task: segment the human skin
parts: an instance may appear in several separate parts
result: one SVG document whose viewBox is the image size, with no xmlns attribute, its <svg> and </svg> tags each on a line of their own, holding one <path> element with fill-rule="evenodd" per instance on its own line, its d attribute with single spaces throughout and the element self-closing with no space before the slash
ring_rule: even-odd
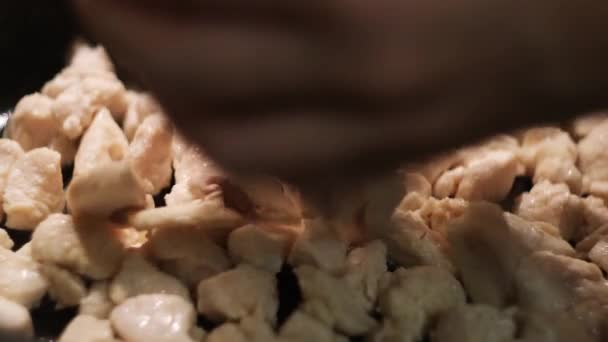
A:
<svg viewBox="0 0 608 342">
<path fill-rule="evenodd" d="M 116 61 L 156 94 L 183 132 L 222 164 L 234 170 L 258 171 L 304 181 L 350 176 L 355 177 L 378 172 L 493 133 L 540 122 L 564 120 L 578 113 L 600 109 L 605 105 L 604 90 L 608 88 L 608 28 L 608 3 L 600 1 L 540 0 L 528 3 L 503 0 L 290 0 L 179 0 L 175 1 L 117 0 L 72 0 L 85 28 L 105 46 Z"/>
</svg>

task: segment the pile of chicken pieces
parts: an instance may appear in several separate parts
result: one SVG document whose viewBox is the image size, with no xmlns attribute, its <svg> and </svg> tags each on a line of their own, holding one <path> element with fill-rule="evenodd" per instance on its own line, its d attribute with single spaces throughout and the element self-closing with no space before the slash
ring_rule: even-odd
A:
<svg viewBox="0 0 608 342">
<path fill-rule="evenodd" d="M 566 126 L 538 127 L 495 137 L 415 165 L 408 165 L 383 179 L 336 197 L 335 214 L 322 216 L 291 186 L 271 177 L 251 179 L 229 175 L 175 130 L 160 106 L 149 94 L 125 89 L 103 48 L 78 45 L 68 66 L 37 93 L 25 96 L 16 106 L 0 144 L 0 215 L 6 229 L 0 229 L 0 338 L 34 337 L 31 312 L 47 297 L 59 308 L 78 308 L 78 314 L 59 336 L 59 342 L 241 342 L 339 342 L 355 339 L 373 342 L 459 341 L 468 342 L 608 341 L 608 206 L 608 115 L 590 114 Z M 277 314 L 284 311 L 277 274 L 293 270 L 298 286 L 286 295 L 299 300 L 285 318 Z M 17 231 L 31 232 L 31 240 L 17 249 L 10 235 Z M 213 328 L 201 326 L 201 318 L 213 324 Z M 532 188 L 517 186 L 527 179 Z M 61 174 L 73 165 L 72 175 Z"/>
</svg>

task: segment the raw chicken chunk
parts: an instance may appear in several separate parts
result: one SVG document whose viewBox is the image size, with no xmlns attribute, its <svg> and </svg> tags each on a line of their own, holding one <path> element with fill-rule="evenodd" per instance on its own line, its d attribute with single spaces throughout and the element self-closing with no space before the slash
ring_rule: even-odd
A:
<svg viewBox="0 0 608 342">
<path fill-rule="evenodd" d="M 281 328 L 279 335 L 279 341 L 284 342 L 307 342 L 311 341 L 320 342 L 346 342 L 349 340 L 344 336 L 338 335 L 329 327 L 323 324 L 309 315 L 300 311 L 295 311 Z"/>
<path fill-rule="evenodd" d="M 33 338 L 33 333 L 34 335 L 32 320 L 29 311 L 22 305 L 13 301 L 0 297 L 0 340 L 5 341 L 24 341 Z"/>
<path fill-rule="evenodd" d="M 243 263 L 247 263 L 253 266 L 275 273 L 279 272 L 290 246 L 290 237 L 284 233 L 278 232 L 262 226 L 251 225 L 247 225 L 233 231 L 230 235 L 228 241 L 228 250 L 232 259 L 236 264 Z"/>
<path fill-rule="evenodd" d="M 433 193 L 436 197 L 443 198 L 453 196 L 467 200 L 475 201 L 484 200 L 494 202 L 498 202 L 504 199 L 509 193 L 515 178 L 521 171 L 521 167 L 515 153 L 510 151 L 495 151 L 474 159 L 462 166 L 449 170 L 442 174 L 434 185 Z"/>
<path fill-rule="evenodd" d="M 172 229 L 162 229 L 153 231 L 149 239 L 148 248 L 155 260 L 158 260 L 163 270 L 175 276 L 184 282 L 191 288 L 196 288 L 199 282 L 227 270 L 232 266 L 225 250 L 219 246 L 209 238 L 204 230 L 189 228 L 174 228 Z"/>
<path fill-rule="evenodd" d="M 10 171 L 17 160 L 22 157 L 24 152 L 18 143 L 12 140 L 6 139 L 0 139 L 0 220 L 3 218 L 4 212 L 2 207 L 3 203 L 3 196 L 7 183 Z"/>
<path fill-rule="evenodd" d="M 87 291 L 83 280 L 78 276 L 66 270 L 51 264 L 41 264 L 41 271 L 45 278 L 47 279 L 49 286 L 48 292 L 51 298 L 55 301 L 58 308 L 78 306 L 83 298 L 85 297 Z"/>
<path fill-rule="evenodd" d="M 530 221 L 540 221 L 549 223 L 560 229 L 561 235 L 564 239 L 569 240 L 576 237 L 580 237 L 579 227 L 583 225 L 583 215 L 582 204 L 580 198 L 571 194 L 567 185 L 563 184 L 552 184 L 546 181 L 535 184 L 529 193 L 524 193 L 514 210 L 516 214 Z"/>
<path fill-rule="evenodd" d="M 303 219 L 304 231 L 296 238 L 289 257 L 289 263 L 295 267 L 302 265 L 312 265 L 324 271 L 332 273 L 341 273 L 345 268 L 347 246 L 345 242 L 338 238 L 327 222 L 320 218 L 313 219 Z"/>
<path fill-rule="evenodd" d="M 173 129 L 171 124 L 163 115 L 157 114 L 146 118 L 138 128 L 129 148 L 129 153 L 135 174 L 142 180 L 144 189 L 146 193 L 155 194 L 159 192 L 170 184 L 172 175 L 172 143 Z"/>
<path fill-rule="evenodd" d="M 142 183 L 135 173 L 129 160 L 115 161 L 109 161 L 75 177 L 70 184 L 67 190 L 67 200 L 68 208 L 74 217 L 90 216 L 101 218 L 108 218 L 114 214 L 127 209 L 142 209 L 146 207 L 146 194 Z"/>
<path fill-rule="evenodd" d="M 593 129 L 601 124 L 608 119 L 608 113 L 602 112 L 597 113 L 593 113 L 582 116 L 577 118 L 573 120 L 571 130 L 572 135 L 576 138 L 580 139 L 586 137 Z"/>
<path fill-rule="evenodd" d="M 608 133 L 608 121 L 604 121 L 593 129 L 585 138 L 580 141 L 578 145 L 579 161 L 580 168 L 584 176 L 584 185 L 586 192 L 604 199 L 608 199 L 608 145 L 606 141 L 606 136 Z"/>
<path fill-rule="evenodd" d="M 114 305 L 109 296 L 109 284 L 105 281 L 100 282 L 95 282 L 90 288 L 86 296 L 80 301 L 79 312 L 80 315 L 87 315 L 95 317 L 99 319 L 106 319 L 109 317 L 110 313 L 114 307 Z"/>
<path fill-rule="evenodd" d="M 588 256 L 590 260 L 596 264 L 606 272 L 608 272 L 608 239 L 604 238 L 596 243 L 594 247 L 589 251 Z"/>
<path fill-rule="evenodd" d="M 25 151 L 48 146 L 57 134 L 58 130 L 58 125 L 54 117 L 52 109 L 53 100 L 47 96 L 37 93 L 23 97 L 17 104 L 9 122 L 7 129 L 8 137 L 16 141 Z"/>
<path fill-rule="evenodd" d="M 454 308 L 440 318 L 437 326 L 432 333 L 431 342 L 449 342 L 453 341 L 472 342 L 513 342 L 515 337 L 516 330 L 516 326 L 512 316 L 508 313 L 502 312 L 493 307 L 481 304 L 483 305 L 462 305 Z"/>
<path fill-rule="evenodd" d="M 52 105 L 53 116 L 60 126 L 59 131 L 66 137 L 71 140 L 76 140 L 82 135 L 91 124 L 93 120 L 95 112 L 95 107 L 91 104 L 92 98 L 83 92 L 83 89 L 77 86 L 72 86 L 58 95 Z"/>
<path fill-rule="evenodd" d="M 190 335 L 196 321 L 196 313 L 192 304 L 180 296 L 165 294 L 155 294 L 151 295 L 141 295 L 127 300 L 113 309 L 110 318 L 112 325 L 119 336 L 126 341 L 141 342 L 195 342 Z"/>
<path fill-rule="evenodd" d="M 310 266 L 300 266 L 295 270 L 302 293 L 304 301 L 301 307 L 303 311 L 330 327 L 349 336 L 357 336 L 365 334 L 375 327 L 376 323 L 373 318 L 368 315 L 372 308 L 363 292 L 351 286 L 344 277 L 339 278 Z"/>
<path fill-rule="evenodd" d="M 131 91 L 127 91 L 127 99 L 128 105 L 123 124 L 123 131 L 129 141 L 132 141 L 138 128 L 145 119 L 152 114 L 162 113 L 162 109 L 156 100 L 151 95 L 144 93 L 139 93 Z"/>
<path fill-rule="evenodd" d="M 86 132 L 83 136 L 77 153 L 75 157 L 74 168 L 73 172 L 74 178 L 88 173 L 95 168 L 113 161 L 119 161 L 124 159 L 128 156 L 129 148 L 128 142 L 122 131 L 109 112 L 106 108 L 102 108 L 96 113 L 95 118 Z"/>
<path fill-rule="evenodd" d="M 179 280 L 168 274 L 161 272 L 152 264 L 139 254 L 133 252 L 128 255 L 124 261 L 120 271 L 111 282 L 109 290 L 109 295 L 112 301 L 116 304 L 120 304 L 130 298 L 146 294 L 163 294 L 180 296 L 186 300 L 190 299 L 189 291 Z"/>
<path fill-rule="evenodd" d="M 521 157 L 530 173 L 533 173 L 533 180 L 535 184 L 546 180 L 552 183 L 563 183 L 567 185 L 572 193 L 579 194 L 582 188 L 582 180 L 581 171 L 577 168 L 576 163 L 578 154 L 576 145 L 567 133 L 558 128 L 552 127 L 532 128 L 525 132 L 523 137 Z"/>
<path fill-rule="evenodd" d="M 96 46 L 90 46 L 85 43 L 78 42 L 75 46 L 73 54 L 71 57 L 69 65 L 73 68 L 94 71 L 103 71 L 112 72 L 114 71 L 114 67 L 104 48 L 100 45 Z"/>
<path fill-rule="evenodd" d="M 603 199 L 594 196 L 590 196 L 582 199 L 582 207 L 585 224 L 580 227 L 582 237 L 591 234 L 599 228 L 608 223 L 608 210 Z"/>
<path fill-rule="evenodd" d="M 233 323 L 226 323 L 215 329 L 208 335 L 206 342 L 249 342 L 246 337 L 244 333 L 240 330 L 238 325 Z"/>
<path fill-rule="evenodd" d="M 57 342 L 109 342 L 118 341 L 114 339 L 114 335 L 112 330 L 112 326 L 108 320 L 100 320 L 94 317 L 85 315 L 80 315 L 75 317 L 66 328 Z"/>
<path fill-rule="evenodd" d="M 14 245 L 14 243 L 8 234 L 5 229 L 0 228 L 0 247 L 7 249 L 12 249 Z"/>
<path fill-rule="evenodd" d="M 30 259 L 17 254 L 4 248 L 0 248 L 0 283 L 0 297 L 16 302 L 28 308 L 36 306 L 45 294 L 48 288 L 48 282 L 41 273 L 38 265 Z"/>
<path fill-rule="evenodd" d="M 53 214 L 40 224 L 32 236 L 32 256 L 40 262 L 52 264 L 65 268 L 73 272 L 98 280 L 107 279 L 117 272 L 121 264 L 124 254 L 123 247 L 113 231 L 107 224 L 95 220 L 89 221 L 80 220 L 75 222 L 70 215 Z"/>
<path fill-rule="evenodd" d="M 574 251 L 568 243 L 559 237 L 559 233 L 551 226 L 543 225 L 530 222 L 509 213 L 503 213 L 499 207 L 488 204 L 480 203 L 471 205 L 466 213 L 460 218 L 455 220 L 447 228 L 452 258 L 458 270 L 467 292 L 476 303 L 485 304 L 501 307 L 507 304 L 513 296 L 513 274 L 521 259 L 535 251 L 546 250 L 565 255 L 575 255 Z"/>
<path fill-rule="evenodd" d="M 248 265 L 242 264 L 233 269 L 202 281 L 198 286 L 198 311 L 213 321 L 236 320 L 253 315 L 271 323 L 275 322 L 278 304 L 275 274 L 252 267 Z"/>
<path fill-rule="evenodd" d="M 4 200 L 3 207 L 7 217 L 6 226 L 15 229 L 32 230 L 50 214 L 63 211 L 65 203 L 60 157 L 58 153 L 47 148 L 39 148 L 30 151 L 19 158 L 14 164 L 9 174 L 3 198 Z"/>
<path fill-rule="evenodd" d="M 369 243 L 364 246 L 352 250 L 348 255 L 346 265 L 347 272 L 346 279 L 353 287 L 361 291 L 371 305 L 375 305 L 380 288 L 380 283 L 381 279 L 387 272 L 387 249 L 384 243 L 376 240 Z"/>
<path fill-rule="evenodd" d="M 255 317 L 247 317 L 240 321 L 239 325 L 232 323 L 226 323 L 211 332 L 208 337 L 207 342 L 277 342 L 276 336 L 268 323 Z"/>
</svg>

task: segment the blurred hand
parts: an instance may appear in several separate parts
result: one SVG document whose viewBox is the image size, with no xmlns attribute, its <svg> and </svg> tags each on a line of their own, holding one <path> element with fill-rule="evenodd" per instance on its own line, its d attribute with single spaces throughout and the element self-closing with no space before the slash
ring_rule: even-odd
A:
<svg viewBox="0 0 608 342">
<path fill-rule="evenodd" d="M 490 0 L 197 0 L 73 0 L 85 26 L 106 46 L 113 57 L 157 94 L 181 129 L 223 164 L 238 170 L 261 170 L 294 179 L 325 180 L 326 175 L 358 175 L 388 167 L 495 132 L 543 120 L 555 120 L 603 105 L 601 94 L 606 84 L 607 36 L 605 27 L 608 6 L 599 1 L 585 0 L 577 2 L 541 0 L 533 2 Z"/>
</svg>

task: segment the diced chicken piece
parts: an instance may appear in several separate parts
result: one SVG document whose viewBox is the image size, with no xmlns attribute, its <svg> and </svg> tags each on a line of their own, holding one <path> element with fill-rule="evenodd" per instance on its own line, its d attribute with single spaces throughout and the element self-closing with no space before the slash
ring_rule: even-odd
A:
<svg viewBox="0 0 608 342">
<path fill-rule="evenodd" d="M 120 161 L 124 159 L 128 156 L 129 146 L 128 142 L 122 131 L 109 112 L 107 108 L 102 108 L 96 114 L 94 119 L 89 128 L 83 136 L 77 153 L 75 157 L 74 168 L 74 178 L 87 173 L 100 166 L 113 161 Z"/>
<path fill-rule="evenodd" d="M 32 320 L 29 311 L 25 307 L 20 304 L 4 298 L 0 296 L 0 340 L 5 341 L 27 341 L 33 338 L 34 334 Z"/>
<path fill-rule="evenodd" d="M 455 166 L 460 162 L 458 154 L 453 152 L 449 152 L 438 156 L 436 156 L 431 159 L 419 164 L 407 166 L 405 172 L 413 172 L 418 173 L 425 177 L 430 184 L 434 184 L 441 174 Z"/>
<path fill-rule="evenodd" d="M 101 71 L 112 72 L 115 70 L 111 60 L 102 46 L 90 46 L 85 43 L 80 42 L 75 45 L 73 53 L 70 60 L 69 66 L 73 68 L 95 71 Z"/>
<path fill-rule="evenodd" d="M 608 272 L 608 239 L 602 239 L 596 243 L 594 247 L 590 250 L 588 255 L 590 260 L 596 264 L 605 271 Z"/>
<path fill-rule="evenodd" d="M 535 251 L 546 250 L 565 255 L 574 255 L 575 253 L 571 246 L 552 230 L 550 226 L 532 223 L 512 214 L 502 212 L 501 208 L 489 204 L 479 203 L 472 204 L 464 215 L 450 224 L 447 229 L 452 259 L 460 273 L 464 285 L 474 302 L 482 304 L 488 304 L 500 307 L 507 304 L 512 296 L 513 281 L 512 276 L 520 260 Z"/>
<path fill-rule="evenodd" d="M 78 306 L 83 298 L 85 297 L 87 291 L 83 280 L 78 276 L 62 268 L 49 264 L 41 264 L 41 272 L 47 280 L 49 285 L 48 291 L 50 296 L 56 303 L 58 308 Z"/>
<path fill-rule="evenodd" d="M 31 241 L 29 241 L 16 251 L 15 254 L 24 258 L 34 261 L 31 251 Z"/>
<path fill-rule="evenodd" d="M 547 181 L 543 181 L 534 185 L 530 192 L 522 195 L 514 210 L 516 214 L 530 221 L 541 221 L 549 223 L 560 229 L 561 235 L 564 239 L 568 240 L 580 237 L 579 227 L 583 225 L 583 213 L 582 204 L 580 198 L 571 194 L 567 185 L 563 184 L 552 184 Z"/>
<path fill-rule="evenodd" d="M 99 319 L 106 319 L 109 317 L 110 313 L 114 307 L 114 305 L 109 296 L 109 284 L 105 281 L 93 283 L 85 297 L 81 299 L 79 309 L 79 315 L 87 315 L 95 317 Z"/>
<path fill-rule="evenodd" d="M 128 107 L 125 116 L 123 124 L 123 131 L 130 142 L 133 138 L 138 128 L 145 119 L 151 114 L 162 113 L 162 109 L 156 100 L 149 94 L 129 91 L 126 96 L 127 96 Z"/>
<path fill-rule="evenodd" d="M 608 331 L 608 286 L 599 268 L 593 264 L 567 256 L 557 255 L 548 251 L 541 251 L 533 254 L 523 260 L 515 273 L 517 296 L 521 308 L 525 311 L 546 315 L 550 319 L 547 323 L 563 335 L 568 336 L 576 335 L 578 341 L 601 341 Z"/>
<path fill-rule="evenodd" d="M 196 311 L 190 302 L 179 296 L 164 294 L 155 294 L 151 295 L 141 295 L 131 298 L 114 308 L 110 316 L 111 323 L 118 335 L 126 341 L 175 342 L 195 342 L 189 334 L 196 322 Z"/>
<path fill-rule="evenodd" d="M 52 105 L 53 116 L 60 126 L 59 130 L 61 134 L 72 140 L 78 139 L 86 130 L 91 124 L 93 120 L 96 108 L 92 105 L 92 98 L 85 93 L 81 87 L 76 86 L 72 86 L 58 95 Z"/>
<path fill-rule="evenodd" d="M 468 208 L 469 202 L 458 198 L 448 198 L 440 199 L 430 198 L 424 202 L 417 212 L 424 220 L 429 228 L 445 236 L 446 234 L 446 226 L 453 220 L 463 215 Z"/>
<path fill-rule="evenodd" d="M 222 201 L 213 199 L 215 200 L 196 200 L 182 205 L 169 207 L 163 207 L 152 209 L 142 210 L 129 217 L 129 225 L 139 230 L 190 228 L 195 228 L 203 230 L 210 236 L 218 237 L 220 239 L 225 239 L 231 231 L 243 224 L 243 217 L 235 211 L 224 207 Z"/>
<path fill-rule="evenodd" d="M 353 287 L 360 290 L 365 296 L 371 305 L 375 304 L 378 296 L 381 278 L 387 273 L 387 249 L 384 243 L 376 240 L 369 243 L 362 247 L 356 248 L 349 253 L 347 259 L 347 274 L 346 279 Z"/>
<path fill-rule="evenodd" d="M 209 238 L 204 230 L 192 228 L 174 228 L 172 229 L 162 229 L 153 231 L 149 239 L 148 247 L 155 260 L 158 260 L 163 270 L 175 276 L 186 283 L 191 288 L 196 288 L 199 282 L 229 269 L 231 265 L 230 261 L 225 250 L 219 246 Z"/>
<path fill-rule="evenodd" d="M 23 151 L 18 143 L 12 140 L 6 139 L 0 139 L 0 220 L 3 218 L 4 212 L 2 207 L 3 203 L 3 196 L 7 183 L 10 172 L 15 162 L 23 156 Z"/>
<path fill-rule="evenodd" d="M 368 315 L 372 307 L 363 292 L 351 286 L 344 277 L 338 278 L 316 268 L 307 265 L 296 268 L 296 272 L 304 301 L 301 307 L 303 311 L 319 320 L 324 324 L 340 332 L 350 336 L 359 336 L 371 331 L 376 325 L 374 319 Z"/>
<path fill-rule="evenodd" d="M 594 232 L 598 228 L 608 224 L 608 210 L 603 199 L 594 196 L 590 196 L 582 199 L 582 205 L 583 213 L 585 224 L 581 229 L 581 235 L 586 236 Z"/>
<path fill-rule="evenodd" d="M 276 282 L 275 274 L 252 267 L 248 265 L 242 264 L 231 270 L 202 281 L 197 288 L 198 298 L 198 311 L 213 321 L 236 320 L 249 316 L 256 316 L 271 323 L 275 322 L 278 305 Z"/>
<path fill-rule="evenodd" d="M 574 119 L 571 125 L 571 132 L 574 137 L 580 139 L 585 137 L 595 128 L 601 124 L 608 119 L 608 113 L 604 112 L 598 112 L 585 115 Z"/>
<path fill-rule="evenodd" d="M 604 121 L 593 129 L 586 137 L 579 142 L 578 147 L 580 168 L 584 175 L 585 188 L 586 192 L 606 200 L 608 199 L 608 157 L 606 137 L 608 133 L 608 121 Z"/>
<path fill-rule="evenodd" d="M 521 171 L 521 167 L 515 153 L 508 151 L 495 151 L 472 160 L 463 166 L 445 172 L 437 181 L 434 186 L 434 195 L 440 198 L 455 196 L 466 200 L 477 201 L 482 200 L 498 202 L 504 199 L 509 193 L 515 178 Z"/>
<path fill-rule="evenodd" d="M 84 173 L 74 177 L 67 190 L 67 202 L 70 213 L 76 217 L 89 216 L 101 218 L 108 218 L 121 210 L 132 209 L 142 209 L 146 207 L 146 195 L 142 183 L 135 173 L 129 160 L 111 161 L 98 166 Z"/>
<path fill-rule="evenodd" d="M 3 207 L 7 217 L 6 226 L 14 229 L 32 230 L 49 215 L 63 210 L 65 203 L 62 174 L 59 154 L 47 148 L 40 148 L 29 151 L 15 162 L 10 172 L 5 190 Z"/>
<path fill-rule="evenodd" d="M 345 268 L 346 263 L 347 244 L 339 238 L 323 219 L 318 218 L 316 219 L 307 219 L 303 220 L 304 230 L 297 238 L 294 243 L 289 258 L 289 263 L 295 267 L 302 265 L 309 265 L 317 267 L 324 271 L 332 273 L 341 273 Z"/>
<path fill-rule="evenodd" d="M 246 337 L 237 324 L 231 323 L 226 323 L 213 330 L 207 337 L 206 342 L 249 342 Z"/>
<path fill-rule="evenodd" d="M 582 180 L 581 171 L 577 168 L 576 164 L 578 153 L 576 145 L 567 132 L 555 127 L 541 127 L 527 130 L 523 137 L 521 157 L 529 171 L 534 174 L 533 180 L 535 184 L 546 180 L 552 183 L 563 183 L 567 185 L 572 193 L 579 194 L 582 188 Z"/>
<path fill-rule="evenodd" d="M 135 174 L 142 180 L 144 189 L 147 193 L 154 194 L 159 192 L 170 184 L 172 175 L 172 142 L 173 128 L 170 122 L 165 117 L 160 114 L 156 114 L 146 118 L 138 128 L 129 148 L 129 153 Z"/>
<path fill-rule="evenodd" d="M 26 151 L 41 147 L 47 147 L 58 132 L 58 124 L 54 118 L 52 110 L 53 101 L 50 97 L 35 93 L 24 97 L 18 102 L 12 115 L 7 128 L 8 137 L 14 140 Z"/>
<path fill-rule="evenodd" d="M 107 320 L 101 320 L 91 316 L 83 315 L 79 315 L 72 320 L 63 332 L 58 342 L 111 342 L 115 341 L 114 336 L 110 322 Z"/>
<path fill-rule="evenodd" d="M 430 229 L 418 213 L 398 210 L 394 213 L 391 225 L 383 233 L 382 240 L 386 243 L 389 255 L 400 264 L 404 266 L 429 265 L 437 266 L 449 270 L 453 270 L 453 266 L 447 255 L 447 243 L 442 235 L 437 232 Z"/>
<path fill-rule="evenodd" d="M 600 241 L 608 238 L 608 224 L 600 227 L 594 231 L 592 233 L 576 244 L 576 252 L 582 253 L 586 256 L 595 245 Z"/>
<path fill-rule="evenodd" d="M 27 308 L 31 308 L 37 305 L 46 292 L 48 287 L 48 282 L 41 273 L 38 265 L 31 260 L 6 249 L 0 248 L 0 283 L 0 296 L 7 299 L 23 305 Z"/>
<path fill-rule="evenodd" d="M 407 172 L 405 175 L 405 188 L 408 193 L 415 192 L 423 196 L 428 197 L 432 195 L 432 186 L 430 182 L 422 174 L 413 172 Z"/>
<path fill-rule="evenodd" d="M 121 270 L 115 277 L 110 284 L 109 295 L 112 301 L 116 304 L 120 304 L 130 298 L 146 294 L 163 294 L 180 296 L 186 300 L 190 299 L 189 291 L 179 280 L 168 274 L 164 273 L 159 270 L 142 256 L 136 253 L 130 253 L 124 261 Z"/>
<path fill-rule="evenodd" d="M 8 234 L 7 231 L 1 228 L 0 229 L 0 247 L 7 249 L 12 249 L 14 245 L 14 243 Z"/>
<path fill-rule="evenodd" d="M 516 326 L 512 316 L 508 313 L 502 312 L 493 307 L 481 304 L 482 305 L 462 305 L 454 308 L 440 318 L 437 326 L 432 333 L 431 342 L 438 342 L 465 341 L 468 342 L 513 342 L 515 338 Z"/>
<path fill-rule="evenodd" d="M 32 256 L 39 262 L 53 264 L 65 268 L 75 273 L 97 280 L 107 279 L 116 273 L 120 266 L 124 256 L 124 250 L 122 245 L 111 228 L 106 224 L 96 220 L 90 221 L 74 221 L 70 215 L 53 214 L 38 226 L 32 237 Z"/>
<path fill-rule="evenodd" d="M 62 166 L 71 165 L 74 163 L 75 158 L 78 148 L 78 140 L 72 140 L 67 137 L 60 134 L 55 136 L 48 146 L 51 149 L 57 152 L 61 155 L 61 162 Z"/>
<path fill-rule="evenodd" d="M 245 263 L 275 273 L 279 272 L 290 246 L 290 237 L 286 234 L 261 226 L 251 225 L 247 225 L 233 231 L 230 235 L 228 241 L 228 250 L 232 259 L 236 264 Z"/>
<path fill-rule="evenodd" d="M 279 340 L 282 342 L 307 342 L 311 341 L 320 342 L 346 342 L 349 340 L 344 336 L 339 335 L 330 328 L 304 312 L 296 311 L 289 318 L 281 328 L 279 335 Z"/>
</svg>

